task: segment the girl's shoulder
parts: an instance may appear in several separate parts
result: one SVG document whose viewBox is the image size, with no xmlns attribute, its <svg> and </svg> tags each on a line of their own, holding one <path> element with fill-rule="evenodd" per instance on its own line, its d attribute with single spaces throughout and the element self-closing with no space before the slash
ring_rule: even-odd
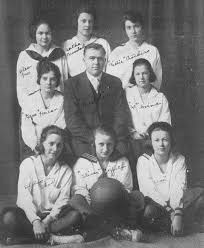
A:
<svg viewBox="0 0 204 248">
<path fill-rule="evenodd" d="M 157 90 L 159 89 L 156 89 L 153 85 L 152 88 L 151 88 L 149 96 L 153 98 L 161 98 L 159 99 L 165 98 L 166 100 L 166 97 L 164 93 L 160 91 Z"/>
<path fill-rule="evenodd" d="M 171 158 L 173 163 L 176 164 L 186 163 L 185 162 L 185 156 L 180 153 L 176 151 L 174 152 L 172 152 L 170 156 L 170 158 Z"/>
<path fill-rule="evenodd" d="M 26 158 L 22 161 L 20 165 L 20 169 L 21 171 L 23 170 L 28 172 L 32 170 L 33 170 L 34 166 L 35 168 L 35 163 L 38 157 L 39 156 L 31 156 L 27 158 Z"/>
<path fill-rule="evenodd" d="M 90 154 L 86 153 L 85 153 L 81 155 L 82 156 L 78 158 L 74 166 L 74 170 L 78 170 L 81 169 L 86 170 L 88 166 L 89 167 L 94 165 L 93 164 L 97 163 L 98 161 L 96 157 Z"/>
<path fill-rule="evenodd" d="M 136 96 L 134 95 L 138 93 L 138 89 L 137 85 L 133 85 L 132 87 L 127 87 L 125 90 L 126 95 L 129 96 Z"/>
<path fill-rule="evenodd" d="M 151 164 L 152 162 L 152 154 L 143 153 L 138 159 L 138 163 L 147 164 Z"/>
<path fill-rule="evenodd" d="M 24 62 L 25 59 L 27 59 L 31 58 L 28 53 L 27 51 L 35 51 L 33 45 L 32 44 L 24 50 L 22 50 L 19 54 L 18 59 L 18 63 L 20 61 Z"/>
<path fill-rule="evenodd" d="M 111 55 L 116 55 L 114 56 L 118 55 L 122 55 L 120 54 L 123 53 L 127 51 L 126 44 L 125 42 L 124 44 L 122 44 L 116 47 L 112 50 Z"/>
<path fill-rule="evenodd" d="M 75 44 L 80 44 L 80 43 L 77 38 L 76 36 L 75 36 L 70 39 L 66 39 L 68 40 L 64 41 L 63 46 L 65 48 L 71 48 L 69 47 L 74 48 L 72 46 Z"/>
<path fill-rule="evenodd" d="M 62 92 L 61 91 L 55 90 L 54 93 L 55 91 L 54 96 L 60 99 L 64 99 L 64 96 Z"/>
<path fill-rule="evenodd" d="M 141 46 L 141 48 L 148 49 L 152 51 L 158 52 L 158 51 L 157 47 L 145 41 L 144 41 Z"/>
<path fill-rule="evenodd" d="M 112 161 L 109 162 L 113 162 L 126 164 L 129 164 L 129 162 L 127 158 L 128 157 L 122 156 L 120 157 L 119 157 L 116 159 Z"/>
</svg>

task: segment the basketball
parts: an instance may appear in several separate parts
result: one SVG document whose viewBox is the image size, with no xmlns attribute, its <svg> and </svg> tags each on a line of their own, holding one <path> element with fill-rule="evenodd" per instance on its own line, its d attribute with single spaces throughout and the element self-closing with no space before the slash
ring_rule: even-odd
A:
<svg viewBox="0 0 204 248">
<path fill-rule="evenodd" d="M 127 201 L 127 196 L 128 194 L 123 185 L 118 180 L 110 178 L 101 178 L 93 185 L 90 191 L 91 205 L 92 208 L 94 212 L 95 213 L 102 216 L 106 217 L 121 214 Z"/>
</svg>

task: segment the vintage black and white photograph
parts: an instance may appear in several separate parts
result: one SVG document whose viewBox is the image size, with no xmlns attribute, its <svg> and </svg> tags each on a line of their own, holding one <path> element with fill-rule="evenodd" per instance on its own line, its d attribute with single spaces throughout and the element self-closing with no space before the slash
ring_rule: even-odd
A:
<svg viewBox="0 0 204 248">
<path fill-rule="evenodd" d="M 1 113 L 0 174 L 0 247 L 29 248 L 57 247 L 63 248 L 199 248 L 204 247 L 204 57 L 204 1 L 200 0 L 10 0 L 0 0 L 0 73 L 1 77 L 0 90 Z"/>
</svg>

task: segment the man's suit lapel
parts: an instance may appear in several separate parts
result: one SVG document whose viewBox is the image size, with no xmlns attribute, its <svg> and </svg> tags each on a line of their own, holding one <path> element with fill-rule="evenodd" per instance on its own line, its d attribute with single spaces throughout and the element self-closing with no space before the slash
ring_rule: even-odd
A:
<svg viewBox="0 0 204 248">
<path fill-rule="evenodd" d="M 100 84 L 99 89 L 99 93 L 101 98 L 105 100 L 106 96 L 109 94 L 111 87 L 110 89 L 111 85 L 109 81 L 109 79 L 106 75 L 108 74 L 103 73 L 102 75 Z"/>
<path fill-rule="evenodd" d="M 84 97 L 82 98 L 87 98 L 91 100 L 92 99 L 94 98 L 93 92 L 91 86 L 91 84 L 87 76 L 86 72 L 85 72 L 81 74 L 80 83 L 80 95 Z"/>
</svg>

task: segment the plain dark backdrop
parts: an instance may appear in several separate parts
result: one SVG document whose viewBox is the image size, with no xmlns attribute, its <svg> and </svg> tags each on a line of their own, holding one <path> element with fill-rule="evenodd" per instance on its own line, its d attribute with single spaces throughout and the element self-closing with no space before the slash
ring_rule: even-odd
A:
<svg viewBox="0 0 204 248">
<path fill-rule="evenodd" d="M 161 56 L 163 68 L 163 79 L 162 90 L 166 95 L 169 101 L 173 120 L 173 124 L 176 128 L 177 148 L 186 156 L 188 164 L 192 169 L 192 176 L 196 181 L 198 177 L 204 181 L 204 133 L 203 131 L 204 117 L 204 31 L 203 27 L 204 21 L 204 2 L 199 0 L 100 0 L 87 1 L 96 8 L 97 16 L 97 27 L 96 34 L 107 39 L 113 48 L 126 41 L 126 37 L 121 25 L 122 14 L 125 10 L 130 9 L 141 11 L 145 18 L 146 39 L 159 49 Z M 65 40 L 75 35 L 76 31 L 76 23 L 73 22 L 74 13 L 79 6 L 88 2 L 83 0 L 0 0 L 0 91 L 0 114 L 1 118 L 0 125 L 0 194 L 16 193 L 17 176 L 19 163 L 18 148 L 18 124 L 20 112 L 16 97 L 16 62 L 20 51 L 24 49 L 31 43 L 28 34 L 28 26 L 33 17 L 40 15 L 48 15 L 52 20 L 55 27 L 54 40 L 59 45 Z"/>
</svg>

